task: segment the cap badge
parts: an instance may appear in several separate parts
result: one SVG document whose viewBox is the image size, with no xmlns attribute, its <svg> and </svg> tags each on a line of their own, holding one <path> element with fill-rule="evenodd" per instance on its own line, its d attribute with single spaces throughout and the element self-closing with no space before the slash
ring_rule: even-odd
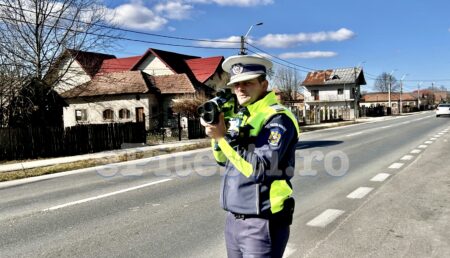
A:
<svg viewBox="0 0 450 258">
<path fill-rule="evenodd" d="M 243 68 L 242 64 L 236 64 L 234 65 L 233 65 L 231 69 L 233 74 L 238 75 L 236 74 L 241 74 L 243 72 L 244 66 Z"/>
</svg>

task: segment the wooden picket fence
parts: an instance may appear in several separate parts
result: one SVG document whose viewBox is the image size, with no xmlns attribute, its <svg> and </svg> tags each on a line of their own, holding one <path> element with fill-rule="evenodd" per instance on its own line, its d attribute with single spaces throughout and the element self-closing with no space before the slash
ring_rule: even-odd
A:
<svg viewBox="0 0 450 258">
<path fill-rule="evenodd" d="M 19 160 L 40 158 L 64 156 L 83 154 L 116 149 L 120 149 L 123 143 L 138 143 L 145 142 L 146 137 L 145 126 L 143 123 L 113 123 L 109 124 L 99 124 L 79 125 L 67 128 L 53 127 L 4 128 L 0 128 L 0 160 Z"/>
</svg>

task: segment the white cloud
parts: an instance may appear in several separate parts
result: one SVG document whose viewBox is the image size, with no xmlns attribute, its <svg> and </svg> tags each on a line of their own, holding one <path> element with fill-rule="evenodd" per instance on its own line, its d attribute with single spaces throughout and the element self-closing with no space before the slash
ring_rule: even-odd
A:
<svg viewBox="0 0 450 258">
<path fill-rule="evenodd" d="M 233 6 L 248 7 L 262 5 L 268 5 L 274 3 L 274 0 L 186 0 L 186 2 L 197 3 L 201 3 L 206 4 L 215 3 L 222 6 Z"/>
<path fill-rule="evenodd" d="M 322 58 L 328 58 L 332 57 L 337 56 L 337 53 L 336 52 L 328 51 L 311 51 L 307 52 L 290 52 L 284 53 L 279 55 L 280 58 L 287 59 L 303 59 Z"/>
<path fill-rule="evenodd" d="M 285 48 L 295 46 L 304 43 L 315 43 L 327 41 L 343 41 L 352 38 L 355 34 L 351 31 L 345 28 L 342 28 L 336 31 L 323 32 L 309 33 L 287 34 L 269 34 L 258 40 L 258 44 L 265 47 L 270 48 Z"/>
<path fill-rule="evenodd" d="M 115 23 L 122 26 L 135 29 L 139 29 L 158 30 L 168 23 L 168 20 L 161 16 L 156 13 L 149 8 L 143 5 L 143 3 L 139 1 L 135 1 L 130 3 L 121 5 L 113 9 L 109 12 L 110 19 Z"/>
<path fill-rule="evenodd" d="M 183 2 L 175 1 L 167 1 L 169 2 L 157 4 L 155 7 L 155 11 L 157 12 L 168 19 L 181 20 L 190 18 L 193 7 L 192 5 L 181 3 Z"/>
<path fill-rule="evenodd" d="M 227 38 L 222 38 L 212 40 L 214 41 L 221 41 L 219 42 L 203 41 L 198 43 L 199 46 L 210 47 L 223 48 L 221 47 L 239 48 L 240 46 L 240 37 L 238 36 L 231 36 Z"/>
</svg>

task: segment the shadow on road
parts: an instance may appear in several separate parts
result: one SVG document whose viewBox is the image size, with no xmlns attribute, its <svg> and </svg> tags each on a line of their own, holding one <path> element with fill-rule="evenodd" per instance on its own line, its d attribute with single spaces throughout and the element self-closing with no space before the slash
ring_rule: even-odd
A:
<svg viewBox="0 0 450 258">
<path fill-rule="evenodd" d="M 336 145 L 343 143 L 343 141 L 302 141 L 298 143 L 297 142 L 296 149 L 304 149 L 320 147 L 326 147 Z"/>
</svg>

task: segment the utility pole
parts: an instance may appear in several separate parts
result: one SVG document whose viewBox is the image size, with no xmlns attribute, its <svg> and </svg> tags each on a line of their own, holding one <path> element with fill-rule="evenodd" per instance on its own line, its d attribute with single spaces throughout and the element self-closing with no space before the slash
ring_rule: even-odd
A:
<svg viewBox="0 0 450 258">
<path fill-rule="evenodd" d="M 432 107 L 434 110 L 435 100 L 435 93 L 434 86 L 434 82 L 432 82 Z"/>
<path fill-rule="evenodd" d="M 246 55 L 245 46 L 245 37 L 242 35 L 240 38 L 240 50 L 239 55 Z"/>
<path fill-rule="evenodd" d="M 354 120 L 356 123 L 357 111 L 357 89 L 356 91 L 357 87 L 357 69 L 358 68 L 354 67 L 354 91 L 353 89 L 354 93 Z"/>
<path fill-rule="evenodd" d="M 418 84 L 417 99 L 417 105 L 419 112 L 420 110 L 420 87 L 422 82 L 419 82 Z"/>
</svg>

